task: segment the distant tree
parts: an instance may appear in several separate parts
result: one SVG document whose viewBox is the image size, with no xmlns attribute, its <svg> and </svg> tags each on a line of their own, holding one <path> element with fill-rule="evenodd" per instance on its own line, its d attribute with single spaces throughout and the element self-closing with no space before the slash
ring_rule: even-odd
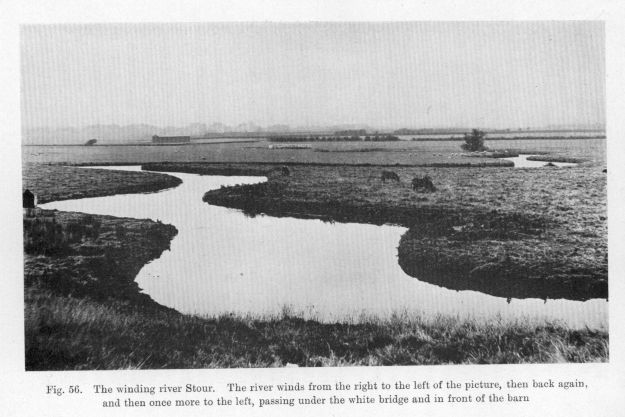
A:
<svg viewBox="0 0 625 417">
<path fill-rule="evenodd" d="M 85 146 L 91 146 L 96 144 L 97 140 L 98 139 L 92 139 L 88 140 L 85 144 Z"/>
<path fill-rule="evenodd" d="M 484 144 L 486 133 L 478 129 L 472 129 L 472 133 L 465 133 L 464 138 L 465 143 L 462 145 L 462 149 L 473 152 L 478 151 L 483 151 L 487 149 Z"/>
</svg>

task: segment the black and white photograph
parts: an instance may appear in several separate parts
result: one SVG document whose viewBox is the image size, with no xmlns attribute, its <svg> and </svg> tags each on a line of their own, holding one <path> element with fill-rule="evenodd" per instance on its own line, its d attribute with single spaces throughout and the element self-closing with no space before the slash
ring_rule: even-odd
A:
<svg viewBox="0 0 625 417">
<path fill-rule="evenodd" d="M 625 405 L 625 333 L 622 329 L 625 262 L 624 164 L 625 146 L 625 7 L 612 0 L 423 1 L 229 0 L 131 0 L 0 1 L 0 135 L 2 139 L 0 233 L 1 292 L 0 414 L 39 417 L 103 416 L 107 417 L 372 416 L 620 416 Z"/>
<path fill-rule="evenodd" d="M 607 184 L 605 105 L 605 35 L 603 22 L 583 21 L 501 22 L 220 23 L 25 25 L 21 33 L 25 368 L 35 370 L 354 366 L 590 362 L 609 361 L 608 319 Z"/>
</svg>

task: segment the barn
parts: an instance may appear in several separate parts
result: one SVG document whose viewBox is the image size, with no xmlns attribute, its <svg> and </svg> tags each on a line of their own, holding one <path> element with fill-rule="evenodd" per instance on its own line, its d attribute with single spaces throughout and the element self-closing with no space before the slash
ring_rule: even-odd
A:
<svg viewBox="0 0 625 417">
<path fill-rule="evenodd" d="M 36 207 L 36 197 L 30 190 L 26 189 L 23 193 L 23 208 L 26 209 L 31 209 Z"/>
<path fill-rule="evenodd" d="M 152 137 L 152 143 L 159 144 L 173 144 L 186 143 L 190 143 L 190 136 L 161 136 L 155 135 L 153 136 Z"/>
<path fill-rule="evenodd" d="M 47 210 L 37 207 L 37 196 L 29 190 L 27 188 L 23 193 L 23 212 L 25 221 L 32 221 L 51 222 L 55 222 L 55 210 Z"/>
</svg>

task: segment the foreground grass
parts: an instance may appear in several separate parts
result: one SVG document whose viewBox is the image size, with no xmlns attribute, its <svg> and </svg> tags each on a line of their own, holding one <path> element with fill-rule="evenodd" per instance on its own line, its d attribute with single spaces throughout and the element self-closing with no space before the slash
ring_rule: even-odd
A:
<svg viewBox="0 0 625 417">
<path fill-rule="evenodd" d="M 359 324 L 325 324 L 286 315 L 263 320 L 246 317 L 227 316 L 211 319 L 187 316 L 165 311 L 145 311 L 120 306 L 114 302 L 102 303 L 89 300 L 61 297 L 46 291 L 29 289 L 26 294 L 26 369 L 92 369 L 268 367 L 290 365 L 311 366 L 389 365 L 554 362 L 608 361 L 608 332 L 585 330 L 571 330 L 555 325 L 535 325 L 518 322 L 479 322 L 475 320 L 451 318 L 423 319 L 419 317 L 396 317 L 385 321 L 373 320 Z"/>
</svg>

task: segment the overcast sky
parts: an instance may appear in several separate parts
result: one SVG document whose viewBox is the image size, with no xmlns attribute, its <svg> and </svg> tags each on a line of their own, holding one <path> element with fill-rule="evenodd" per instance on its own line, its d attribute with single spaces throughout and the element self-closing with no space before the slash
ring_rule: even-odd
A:
<svg viewBox="0 0 625 417">
<path fill-rule="evenodd" d="M 233 125 L 249 121 L 264 126 L 280 123 L 296 126 L 360 123 L 378 127 L 430 127 L 453 126 L 498 127 L 538 127 L 554 124 L 603 124 L 605 116 L 605 75 L 603 23 L 597 22 L 525 22 L 421 23 L 409 23 L 173 24 L 24 26 L 21 33 L 22 51 L 22 110 L 24 127 L 146 123 L 161 126 L 220 122 Z"/>
</svg>

